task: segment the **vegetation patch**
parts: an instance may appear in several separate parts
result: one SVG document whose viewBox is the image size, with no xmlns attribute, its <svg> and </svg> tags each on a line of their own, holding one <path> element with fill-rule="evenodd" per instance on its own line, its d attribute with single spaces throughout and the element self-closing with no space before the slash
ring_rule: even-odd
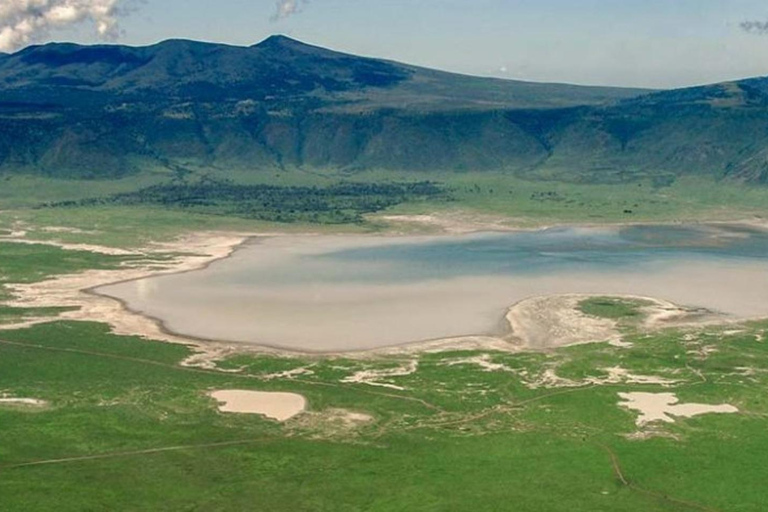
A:
<svg viewBox="0 0 768 512">
<path fill-rule="evenodd" d="M 65 250 L 55 246 L 38 244 L 25 244 L 6 242 L 0 242 L 0 302 L 7 300 L 11 297 L 6 285 L 13 283 L 30 283 L 39 282 L 57 275 L 74 273 L 90 269 L 110 269 L 117 268 L 124 263 L 135 260 L 139 257 L 106 255 L 85 251 Z M 64 308 L 13 308 L 0 306 L 0 323 L 13 323 L 17 320 L 30 316 L 54 316 L 68 310 Z"/>
<path fill-rule="evenodd" d="M 643 316 L 642 307 L 649 305 L 649 302 L 638 299 L 633 299 L 610 297 L 592 297 L 581 301 L 578 305 L 578 309 L 583 313 L 590 316 L 601 318 L 619 320 L 628 320 L 641 319 Z"/>
<path fill-rule="evenodd" d="M 279 222 L 305 222 L 331 224 L 358 223 L 363 222 L 363 215 L 380 211 L 405 202 L 445 197 L 446 191 L 434 183 L 426 181 L 410 183 L 386 183 L 382 184 L 349 182 L 326 186 L 284 186 L 260 184 L 251 185 L 237 184 L 233 182 L 207 179 L 194 182 L 183 182 L 155 185 L 132 192 L 122 193 L 100 198 L 50 203 L 48 207 L 99 206 L 108 205 L 131 206 L 145 205 L 178 208 L 202 213 Z"/>
<path fill-rule="evenodd" d="M 33 308 L 27 308 L 11 307 L 0 305 L 0 325 L 7 324 L 14 324 L 31 319 L 53 317 L 65 312 L 77 310 L 79 308 L 73 307 L 55 307 Z"/>
<path fill-rule="evenodd" d="M 116 256 L 99 254 L 88 251 L 81 251 L 65 250 L 55 246 L 38 244 L 32 244 L 6 243 L 0 242 L 0 284 L 7 283 L 28 283 L 37 282 L 56 275 L 73 273 L 90 269 L 106 269 L 117 268 L 125 262 L 138 260 L 137 256 Z"/>
</svg>

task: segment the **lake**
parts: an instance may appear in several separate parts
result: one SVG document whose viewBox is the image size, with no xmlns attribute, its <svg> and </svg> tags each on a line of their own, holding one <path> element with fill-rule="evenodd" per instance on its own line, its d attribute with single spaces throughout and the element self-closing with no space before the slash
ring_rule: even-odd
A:
<svg viewBox="0 0 768 512">
<path fill-rule="evenodd" d="M 360 236 L 283 236 L 255 238 L 230 257 L 199 271 L 155 277 L 102 287 L 97 292 L 122 300 L 128 308 L 159 320 L 169 331 L 197 338 L 247 343 L 308 352 L 357 351 L 448 337 L 499 333 L 507 308 L 529 297 L 569 293 L 638 295 L 670 300 L 682 305 L 703 307 L 739 318 L 768 317 L 768 232 L 743 226 L 691 226 L 653 226 L 554 228 L 541 231 L 417 237 Z"/>
</svg>

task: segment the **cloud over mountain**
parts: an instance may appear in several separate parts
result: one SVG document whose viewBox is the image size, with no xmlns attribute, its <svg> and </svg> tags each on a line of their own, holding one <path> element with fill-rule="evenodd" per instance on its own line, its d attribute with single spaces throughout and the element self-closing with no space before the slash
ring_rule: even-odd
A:
<svg viewBox="0 0 768 512">
<path fill-rule="evenodd" d="M 118 18 L 126 11 L 126 2 L 122 0 L 7 0 L 0 4 L 0 51 L 12 51 L 44 37 L 52 30 L 86 22 L 92 23 L 97 34 L 103 39 L 115 39 L 119 34 Z"/>
</svg>

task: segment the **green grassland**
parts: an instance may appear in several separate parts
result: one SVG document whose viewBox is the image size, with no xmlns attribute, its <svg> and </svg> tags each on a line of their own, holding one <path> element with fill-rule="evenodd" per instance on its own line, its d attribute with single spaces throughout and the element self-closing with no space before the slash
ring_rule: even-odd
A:
<svg viewBox="0 0 768 512">
<path fill-rule="evenodd" d="M 42 409 L 0 407 L 0 508 L 5 511 L 79 510 L 412 510 L 639 511 L 720 510 L 761 511 L 766 505 L 763 486 L 768 474 L 763 455 L 768 447 L 766 390 L 768 347 L 756 337 L 768 324 L 752 324 L 736 335 L 708 329 L 685 339 L 673 331 L 650 335 L 627 334 L 635 346 L 625 350 L 597 344 L 545 354 L 487 354 L 492 362 L 505 365 L 508 371 L 489 372 L 463 361 L 477 353 L 449 353 L 422 355 L 416 373 L 381 380 L 405 388 L 401 391 L 340 381 L 356 371 L 392 367 L 402 360 L 291 359 L 245 356 L 221 363 L 222 368 L 239 367 L 238 373 L 186 368 L 177 364 L 190 353 L 184 347 L 115 336 L 100 324 L 58 322 L 0 335 L 0 390 L 13 396 L 41 398 L 50 404 Z M 656 428 L 657 437 L 638 441 L 625 437 L 636 431 L 635 414 L 617 406 L 618 391 L 676 392 L 682 401 L 736 404 L 741 414 L 684 419 Z M 282 425 L 257 416 L 219 414 L 207 391 L 232 388 L 299 392 L 309 399 L 310 411 Z M 615 384 L 601 386 L 582 384 L 585 378 L 602 376 L 604 364 L 681 380 L 671 389 L 653 385 Z M 541 373 L 550 368 L 576 383 L 573 387 L 528 387 Z M 373 422 L 348 427 L 335 421 L 329 412 L 340 408 L 372 415 Z M 302 367 L 314 372 L 292 379 L 264 379 L 271 372 Z M 701 358 L 695 349 L 705 344 L 719 350 Z M 749 376 L 742 368 L 761 369 Z"/>
<path fill-rule="evenodd" d="M 452 192 L 452 200 L 429 204 L 408 204 L 397 206 L 393 210 L 400 213 L 446 212 L 453 209 L 488 214 L 512 219 L 520 225 L 529 226 L 557 223 L 615 223 L 732 220 L 768 216 L 768 188 L 716 181 L 698 177 L 684 177 L 667 186 L 659 187 L 650 182 L 638 182 L 619 184 L 579 184 L 550 181 L 531 181 L 497 173 L 474 174 L 450 174 L 444 181 Z"/>
<path fill-rule="evenodd" d="M 50 317 L 56 317 L 63 313 L 77 309 L 78 308 L 65 307 L 24 308 L 4 306 L 0 304 L 0 325 L 14 325 L 29 320 Z"/>
<path fill-rule="evenodd" d="M 103 245 L 120 248 L 142 248 L 154 242 L 168 242 L 188 233 L 214 230 L 250 233 L 289 232 L 332 232 L 337 233 L 370 231 L 373 227 L 356 224 L 332 225 L 301 223 L 280 223 L 190 212 L 182 210 L 148 206 L 133 207 L 123 206 L 95 206 L 89 207 L 33 209 L 26 208 L 10 210 L 0 213 L 0 226 L 22 226 L 27 232 L 27 238 L 34 240 L 54 240 L 69 243 L 81 243 Z M 45 231 L 48 226 L 71 228 L 80 231 L 72 232 L 55 232 Z"/>
<path fill-rule="evenodd" d="M 82 181 L 16 176 L 4 180 L 0 189 L 0 234 L 20 221 L 33 231 L 40 226 L 65 226 L 87 231 L 81 234 L 35 232 L 35 238 L 96 242 L 119 246 L 141 245 L 152 240 L 163 240 L 188 231 L 213 229 L 258 230 L 376 231 L 388 228 L 376 219 L 381 214 L 416 214 L 431 213 L 493 216 L 512 225 L 527 227 L 564 223 L 613 223 L 733 220 L 764 218 L 768 215 L 768 187 L 689 176 L 662 184 L 649 180 L 618 184 L 586 184 L 524 180 L 511 173 L 491 172 L 418 172 L 368 171 L 353 173 L 323 170 L 289 169 L 247 173 L 242 171 L 213 171 L 202 174 L 191 173 L 179 176 L 160 170 L 120 180 L 100 180 Z M 191 184 L 195 187 L 202 181 L 213 183 L 225 182 L 240 188 L 271 187 L 273 197 L 250 197 L 248 209 L 228 195 L 217 196 L 217 186 L 211 185 L 204 204 L 184 198 L 160 197 L 152 187 Z M 427 196 L 401 192 L 403 184 L 431 183 L 441 191 Z M 335 191 L 357 186 L 362 191 L 373 184 L 391 189 L 370 196 L 352 197 Z M 317 200 L 317 189 L 324 194 L 322 200 Z M 274 197 L 288 199 L 276 203 Z"/>
</svg>

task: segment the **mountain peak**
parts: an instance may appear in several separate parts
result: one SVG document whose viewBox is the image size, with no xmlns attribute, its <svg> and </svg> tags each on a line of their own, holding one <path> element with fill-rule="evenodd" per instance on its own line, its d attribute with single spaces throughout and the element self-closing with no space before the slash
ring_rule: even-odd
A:
<svg viewBox="0 0 768 512">
<path fill-rule="evenodd" d="M 294 49 L 301 48 L 312 48 L 312 46 L 287 36 L 280 34 L 275 34 L 268 37 L 262 41 L 252 46 L 258 48 L 290 48 Z"/>
<path fill-rule="evenodd" d="M 283 43 L 290 42 L 298 42 L 298 41 L 290 37 L 283 34 L 274 34 L 269 36 L 256 45 L 263 45 Z"/>
<path fill-rule="evenodd" d="M 420 109 L 432 110 L 560 107 L 607 103 L 617 99 L 636 96 L 643 91 L 621 90 L 527 83 L 469 77 L 430 70 L 383 60 L 356 56 L 305 43 L 281 34 L 275 34 L 250 47 L 177 39 L 170 39 L 147 46 L 52 44 L 29 47 L 11 56 L 0 56 L 0 92 L 7 97 L 11 92 L 28 101 L 34 92 L 46 101 L 48 97 L 61 97 L 66 91 L 68 105 L 100 101 L 137 101 L 153 103 L 174 101 L 218 103 L 247 99 L 294 103 L 298 99 L 322 109 L 335 108 L 358 111 L 382 108 L 408 109 L 417 104 Z"/>
</svg>

